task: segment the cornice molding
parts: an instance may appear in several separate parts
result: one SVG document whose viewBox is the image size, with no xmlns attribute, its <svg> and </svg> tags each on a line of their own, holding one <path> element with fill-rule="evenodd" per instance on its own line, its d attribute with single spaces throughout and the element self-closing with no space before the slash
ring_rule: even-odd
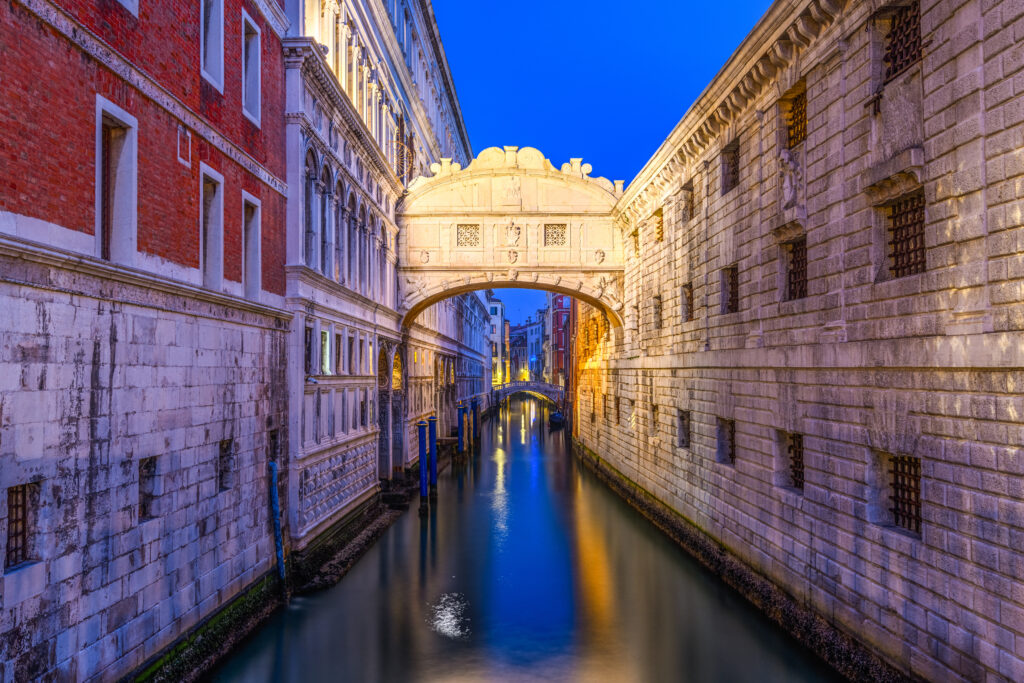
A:
<svg viewBox="0 0 1024 683">
<path fill-rule="evenodd" d="M 252 0 L 257 8 L 266 20 L 271 29 L 279 39 L 284 37 L 290 25 L 290 23 L 285 12 L 281 7 L 276 0 Z"/>
</svg>

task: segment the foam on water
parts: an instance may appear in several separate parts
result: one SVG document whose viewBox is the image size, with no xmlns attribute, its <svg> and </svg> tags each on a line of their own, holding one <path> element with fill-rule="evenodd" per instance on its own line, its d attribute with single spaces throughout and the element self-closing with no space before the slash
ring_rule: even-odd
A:
<svg viewBox="0 0 1024 683">
<path fill-rule="evenodd" d="M 432 629 L 439 634 L 452 639 L 461 639 L 469 635 L 468 618 L 464 614 L 469 603 L 461 593 L 448 593 L 442 595 L 437 604 L 430 606 L 431 614 L 429 622 Z"/>
</svg>

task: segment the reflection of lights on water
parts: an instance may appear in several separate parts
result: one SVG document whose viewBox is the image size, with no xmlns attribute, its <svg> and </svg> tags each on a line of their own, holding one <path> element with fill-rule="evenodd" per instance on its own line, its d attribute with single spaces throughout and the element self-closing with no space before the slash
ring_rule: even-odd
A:
<svg viewBox="0 0 1024 683">
<path fill-rule="evenodd" d="M 431 612 L 429 623 L 431 627 L 436 633 L 452 639 L 459 639 L 467 637 L 470 633 L 468 625 L 469 618 L 464 614 L 469 603 L 461 593 L 449 593 L 442 595 L 437 604 L 430 606 Z"/>
<path fill-rule="evenodd" d="M 536 401 L 530 401 L 530 423 L 532 427 L 536 420 Z"/>
<path fill-rule="evenodd" d="M 499 539 L 503 539 L 508 529 L 508 496 L 505 479 L 505 470 L 507 455 L 503 448 L 497 447 L 495 451 L 493 460 L 496 466 L 495 490 L 491 505 L 494 516 L 494 528 Z"/>
<path fill-rule="evenodd" d="M 520 443 L 524 446 L 526 443 L 526 434 L 525 413 L 520 411 Z"/>
</svg>

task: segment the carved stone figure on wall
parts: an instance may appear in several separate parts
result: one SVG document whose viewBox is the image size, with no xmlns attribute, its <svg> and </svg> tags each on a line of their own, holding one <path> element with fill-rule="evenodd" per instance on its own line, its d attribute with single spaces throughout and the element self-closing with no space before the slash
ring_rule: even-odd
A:
<svg viewBox="0 0 1024 683">
<path fill-rule="evenodd" d="M 800 189 L 803 181 L 802 172 L 794 154 L 789 149 L 783 149 L 780 156 L 780 171 L 783 209 L 789 209 L 795 207 L 799 201 Z"/>
<path fill-rule="evenodd" d="M 520 226 L 511 223 L 506 228 L 506 236 L 507 244 L 511 246 L 518 246 L 522 230 Z"/>
<path fill-rule="evenodd" d="M 517 262 L 518 258 L 518 252 L 512 248 L 508 253 L 508 257 L 509 263 L 513 264 Z"/>
<path fill-rule="evenodd" d="M 595 251 L 595 259 L 598 264 L 603 263 L 606 257 L 605 251 L 599 249 Z"/>
</svg>

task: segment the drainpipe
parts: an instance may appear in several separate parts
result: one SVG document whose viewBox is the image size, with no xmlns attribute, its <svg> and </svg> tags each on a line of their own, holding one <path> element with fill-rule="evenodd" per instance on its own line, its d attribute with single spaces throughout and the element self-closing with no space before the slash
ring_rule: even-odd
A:
<svg viewBox="0 0 1024 683">
<path fill-rule="evenodd" d="M 283 549 L 278 488 L 278 463 L 272 460 L 267 463 L 271 476 L 271 508 L 273 519 L 273 525 L 278 574 L 281 584 L 283 592 L 287 598 L 287 593 L 285 581 L 285 567 Z"/>
</svg>

